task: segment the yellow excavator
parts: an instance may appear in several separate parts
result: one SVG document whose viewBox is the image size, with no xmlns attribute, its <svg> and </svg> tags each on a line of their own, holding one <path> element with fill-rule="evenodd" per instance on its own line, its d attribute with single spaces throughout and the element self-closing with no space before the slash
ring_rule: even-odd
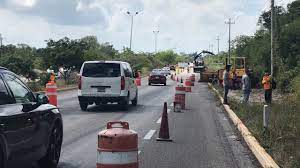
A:
<svg viewBox="0 0 300 168">
<path fill-rule="evenodd" d="M 232 57 L 230 63 L 226 57 L 225 66 L 226 67 L 227 65 L 231 65 L 230 76 L 231 81 L 232 79 L 232 85 L 234 89 L 238 89 L 241 88 L 241 81 L 242 77 L 244 74 L 246 70 L 246 57 Z M 219 69 L 218 71 L 218 75 L 219 83 L 222 84 L 223 80 L 223 73 L 225 69 L 226 68 L 222 69 Z"/>
</svg>

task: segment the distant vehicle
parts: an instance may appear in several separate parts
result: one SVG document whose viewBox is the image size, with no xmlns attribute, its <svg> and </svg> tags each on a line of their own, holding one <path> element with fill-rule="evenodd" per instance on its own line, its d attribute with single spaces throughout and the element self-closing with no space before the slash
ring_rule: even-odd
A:
<svg viewBox="0 0 300 168">
<path fill-rule="evenodd" d="M 162 73 L 165 75 L 171 75 L 171 72 L 169 67 L 165 67 L 163 68 L 162 69 Z"/>
<path fill-rule="evenodd" d="M 4 68 L 0 67 L 0 168 L 17 167 L 23 167 L 23 164 L 30 163 L 37 161 L 40 168 L 56 168 L 59 161 L 63 137 L 63 127 L 61 115 L 57 107 L 50 105 L 47 97 L 42 94 L 35 94 L 21 81 L 19 77 L 12 72 Z"/>
<path fill-rule="evenodd" d="M 171 65 L 170 68 L 171 71 L 175 71 L 176 69 L 177 68 L 173 65 Z"/>
<path fill-rule="evenodd" d="M 170 71 L 170 67 L 163 67 L 162 70 L 166 70 Z"/>
<path fill-rule="evenodd" d="M 153 68 L 152 73 L 161 73 L 162 71 L 162 69 L 154 69 Z"/>
<path fill-rule="evenodd" d="M 149 75 L 148 81 L 148 85 L 157 84 L 162 84 L 166 86 L 166 82 L 167 80 L 165 75 L 161 72 L 155 72 L 151 71 L 153 72 Z"/>
<path fill-rule="evenodd" d="M 84 62 L 81 68 L 78 94 L 79 103 L 82 110 L 86 111 L 88 106 L 94 103 L 97 105 L 117 102 L 124 110 L 128 109 L 129 102 L 131 101 L 134 106 L 137 105 L 138 99 L 138 89 L 135 83 L 135 78 L 136 74 L 132 70 L 130 64 L 126 62 L 116 61 L 88 61 Z"/>
</svg>

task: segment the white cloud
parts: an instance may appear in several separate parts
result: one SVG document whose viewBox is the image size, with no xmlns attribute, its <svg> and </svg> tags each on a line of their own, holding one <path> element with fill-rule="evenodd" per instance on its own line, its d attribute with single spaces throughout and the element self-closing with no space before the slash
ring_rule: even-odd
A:
<svg viewBox="0 0 300 168">
<path fill-rule="evenodd" d="M 29 8 L 34 6 L 36 4 L 36 0 L 11 0 L 7 2 L 11 4 L 12 4 L 12 5 L 24 7 L 29 7 Z"/>
<path fill-rule="evenodd" d="M 134 19 L 133 49 L 137 51 L 154 51 L 154 39 L 153 30 L 159 30 L 158 41 L 158 48 L 162 50 L 176 47 L 178 51 L 194 52 L 198 50 L 207 49 L 210 44 L 217 44 L 216 37 L 219 34 L 221 38 L 221 50 L 227 50 L 228 26 L 224 23 L 230 16 L 236 21 L 235 25 L 232 25 L 232 32 L 233 38 L 238 35 L 245 34 L 252 34 L 255 30 L 258 17 L 261 12 L 268 4 L 260 0 L 157 0 L 59 0 L 55 0 L 56 4 L 50 0 L 10 0 L 11 3 L 0 10 L 0 15 L 1 23 L 0 30 L 8 42 L 17 43 L 28 43 L 32 45 L 40 47 L 45 45 L 44 40 L 51 38 L 57 39 L 66 36 L 73 38 L 79 38 L 86 35 L 96 35 L 101 42 L 111 42 L 119 49 L 129 44 L 129 40 L 131 19 L 126 13 L 128 11 L 134 12 L 136 11 L 141 12 Z M 39 12 L 36 13 L 19 13 L 11 6 L 29 9 L 33 8 Z M 50 5 L 45 14 L 44 10 L 37 8 L 37 6 L 45 8 Z M 60 9 L 53 9 L 58 5 Z"/>
</svg>

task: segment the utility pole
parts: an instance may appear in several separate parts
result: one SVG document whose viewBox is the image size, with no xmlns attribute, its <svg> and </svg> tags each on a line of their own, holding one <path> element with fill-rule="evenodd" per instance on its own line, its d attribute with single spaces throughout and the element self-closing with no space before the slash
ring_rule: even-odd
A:
<svg viewBox="0 0 300 168">
<path fill-rule="evenodd" d="M 217 49 L 218 53 L 219 56 L 219 47 L 220 37 L 218 35 L 216 40 L 218 41 L 217 45 L 218 43 L 217 47 L 218 45 L 218 51 Z"/>
<path fill-rule="evenodd" d="M 273 60 L 274 62 L 274 18 L 275 20 L 274 15 L 275 11 L 274 10 L 274 0 L 271 0 L 271 76 L 273 76 L 274 71 L 273 66 L 274 64 Z"/>
<path fill-rule="evenodd" d="M 233 23 L 230 17 L 228 22 L 226 22 L 224 23 L 229 25 L 229 38 L 228 43 L 229 43 L 228 58 L 228 63 L 230 64 L 231 50 L 231 25 L 236 23 L 234 21 Z"/>
<path fill-rule="evenodd" d="M 159 31 L 160 30 L 155 30 L 157 31 L 153 31 L 155 38 L 155 53 L 157 53 L 157 38 Z"/>
<path fill-rule="evenodd" d="M 134 16 L 138 15 L 138 12 L 135 12 L 133 15 L 131 12 L 127 11 L 127 13 L 130 17 L 131 15 L 131 27 L 130 40 L 130 51 L 132 47 L 132 41 L 133 27 L 133 22 Z"/>
</svg>

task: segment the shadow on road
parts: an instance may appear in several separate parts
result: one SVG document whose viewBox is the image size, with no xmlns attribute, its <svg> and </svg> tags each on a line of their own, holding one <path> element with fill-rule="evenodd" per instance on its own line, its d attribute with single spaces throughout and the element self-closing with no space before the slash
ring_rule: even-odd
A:
<svg viewBox="0 0 300 168">
<path fill-rule="evenodd" d="M 58 168 L 77 168 L 80 166 L 77 166 L 71 163 L 61 162 L 60 162 L 58 166 Z"/>
<path fill-rule="evenodd" d="M 124 112 L 129 113 L 133 112 L 138 108 L 142 106 L 142 105 L 133 106 L 130 104 L 128 108 L 128 110 L 123 110 L 121 106 L 117 104 L 109 104 L 105 105 L 94 105 L 90 106 L 86 112 L 89 113 L 95 113 L 95 112 L 99 113 L 99 112 L 103 113 L 120 112 Z"/>
</svg>

